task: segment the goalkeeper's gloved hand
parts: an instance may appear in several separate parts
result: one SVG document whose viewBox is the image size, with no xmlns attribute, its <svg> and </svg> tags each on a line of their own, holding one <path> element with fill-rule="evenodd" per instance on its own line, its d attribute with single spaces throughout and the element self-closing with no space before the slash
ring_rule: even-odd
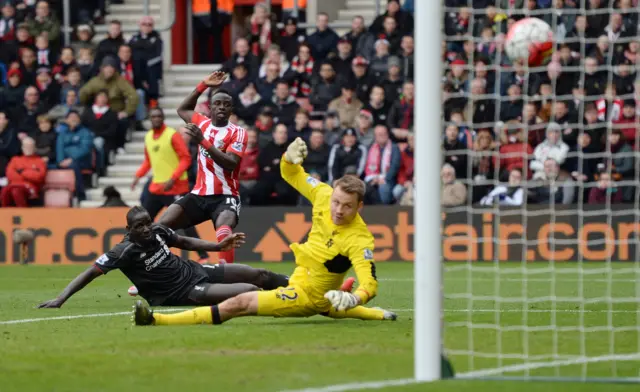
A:
<svg viewBox="0 0 640 392">
<path fill-rule="evenodd" d="M 286 151 L 285 156 L 285 160 L 290 163 L 295 164 L 301 164 L 307 155 L 307 147 L 304 141 L 298 136 L 289 146 Z"/>
<path fill-rule="evenodd" d="M 350 309 L 358 305 L 359 303 L 359 298 L 355 295 L 349 292 L 342 291 L 338 290 L 332 290 L 325 293 L 324 297 L 331 302 L 332 306 L 338 311 L 342 311 Z"/>
</svg>

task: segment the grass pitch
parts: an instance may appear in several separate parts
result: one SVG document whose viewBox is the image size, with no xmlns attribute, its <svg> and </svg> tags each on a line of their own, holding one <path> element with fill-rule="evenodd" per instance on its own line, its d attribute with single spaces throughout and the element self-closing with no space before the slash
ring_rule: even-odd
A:
<svg viewBox="0 0 640 392">
<path fill-rule="evenodd" d="M 130 283 L 118 272 L 99 278 L 58 310 L 34 308 L 38 303 L 56 296 L 85 266 L 0 266 L 0 391 L 260 391 L 281 391 L 340 384 L 410 378 L 413 373 L 413 265 L 405 263 L 379 263 L 380 292 L 373 304 L 398 311 L 398 322 L 367 322 L 355 320 L 333 320 L 319 317 L 304 319 L 244 318 L 230 321 L 221 326 L 165 327 L 132 327 L 127 313 L 134 301 L 125 293 Z M 601 269 L 604 265 L 586 265 L 582 275 L 571 264 L 559 265 L 553 274 L 547 264 L 506 264 L 494 269 L 492 264 L 475 265 L 470 270 L 466 264 L 448 264 L 445 276 L 445 346 L 457 372 L 462 373 L 534 362 L 539 365 L 507 375 L 618 377 L 639 377 L 640 360 L 609 360 L 584 364 L 544 367 L 552 361 L 574 361 L 578 357 L 601 357 L 613 354 L 632 356 L 640 352 L 640 309 L 637 299 L 640 294 L 640 270 L 630 268 L 631 264 L 614 264 L 612 271 Z M 386 388 L 381 390 L 406 391 L 581 391 L 638 390 L 638 385 L 485 381 L 464 380 Z M 281 272 L 292 272 L 292 263 L 265 266 Z M 70 319 L 63 316 L 87 316 Z"/>
</svg>

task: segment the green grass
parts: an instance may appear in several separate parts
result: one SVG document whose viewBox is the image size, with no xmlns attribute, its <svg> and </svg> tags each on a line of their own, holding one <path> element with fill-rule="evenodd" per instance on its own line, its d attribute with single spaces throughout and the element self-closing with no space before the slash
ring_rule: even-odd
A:
<svg viewBox="0 0 640 392">
<path fill-rule="evenodd" d="M 128 315 L 44 321 L 19 324 L 0 324 L 0 391 L 227 391 L 272 391 L 357 382 L 410 378 L 413 372 L 412 265 L 404 263 L 379 263 L 380 292 L 373 305 L 396 310 L 400 316 L 397 322 L 366 322 L 354 320 L 249 318 L 234 320 L 219 326 L 144 328 L 131 326 Z M 465 264 L 448 264 L 445 276 L 445 346 L 458 373 L 532 362 L 547 362 L 583 356 L 594 357 L 612 354 L 635 354 L 640 352 L 639 321 L 640 270 L 629 270 L 630 264 L 615 264 L 610 276 L 603 268 L 605 264 L 586 264 L 582 281 L 573 264 L 559 265 L 553 274 L 547 264 L 529 264 L 518 270 L 519 265 L 503 263 L 495 270 L 492 264 L 474 265 L 472 270 Z M 118 272 L 99 279 L 74 297 L 60 310 L 37 310 L 35 305 L 56 295 L 84 266 L 6 266 L 0 268 L 0 321 L 72 315 L 129 311 L 133 300 L 125 293 L 130 283 Z M 428 385 L 412 385 L 382 389 L 397 391 L 518 391 L 525 392 L 555 390 L 580 391 L 636 390 L 637 386 L 599 384 L 455 380 Z M 509 375 L 592 377 L 639 377 L 640 360 L 599 362 L 587 364 L 534 369 Z M 265 265 L 280 272 L 291 272 L 292 264 Z M 605 302 L 608 297 L 617 298 L 617 303 Z"/>
</svg>

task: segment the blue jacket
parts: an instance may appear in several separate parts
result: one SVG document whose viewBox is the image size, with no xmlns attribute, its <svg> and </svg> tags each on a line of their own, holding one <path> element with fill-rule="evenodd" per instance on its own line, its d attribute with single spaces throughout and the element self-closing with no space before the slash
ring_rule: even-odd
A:
<svg viewBox="0 0 640 392">
<path fill-rule="evenodd" d="M 70 130 L 67 124 L 61 124 L 58 130 L 58 135 L 56 145 L 56 160 L 58 164 L 66 158 L 71 158 L 82 168 L 91 168 L 92 164 L 92 154 L 94 135 L 89 129 L 81 125 L 74 130 Z"/>
</svg>

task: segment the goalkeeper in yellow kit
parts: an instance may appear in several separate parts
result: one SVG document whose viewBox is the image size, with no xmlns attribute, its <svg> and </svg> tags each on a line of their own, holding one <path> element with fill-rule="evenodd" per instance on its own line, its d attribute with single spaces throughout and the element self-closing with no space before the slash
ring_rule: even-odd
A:
<svg viewBox="0 0 640 392">
<path fill-rule="evenodd" d="M 313 204 L 313 223 L 307 242 L 301 244 L 295 243 L 291 245 L 297 265 L 287 287 L 281 287 L 274 290 L 246 292 L 212 307 L 201 307 L 175 314 L 155 314 L 139 300 L 134 307 L 134 320 L 136 325 L 167 325 L 220 324 L 230 319 L 245 316 L 307 317 L 319 314 L 334 318 L 353 318 L 365 320 L 394 320 L 398 317 L 392 312 L 378 308 L 361 307 L 376 296 L 378 286 L 373 258 L 374 239 L 358 212 L 362 209 L 365 186 L 361 180 L 354 176 L 345 176 L 334 184 L 335 188 L 320 182 L 307 174 L 300 165 L 307 154 L 307 146 L 298 137 L 288 148 L 280 164 L 282 177 Z M 345 274 L 353 266 L 360 284 L 354 293 L 340 290 Z"/>
</svg>

